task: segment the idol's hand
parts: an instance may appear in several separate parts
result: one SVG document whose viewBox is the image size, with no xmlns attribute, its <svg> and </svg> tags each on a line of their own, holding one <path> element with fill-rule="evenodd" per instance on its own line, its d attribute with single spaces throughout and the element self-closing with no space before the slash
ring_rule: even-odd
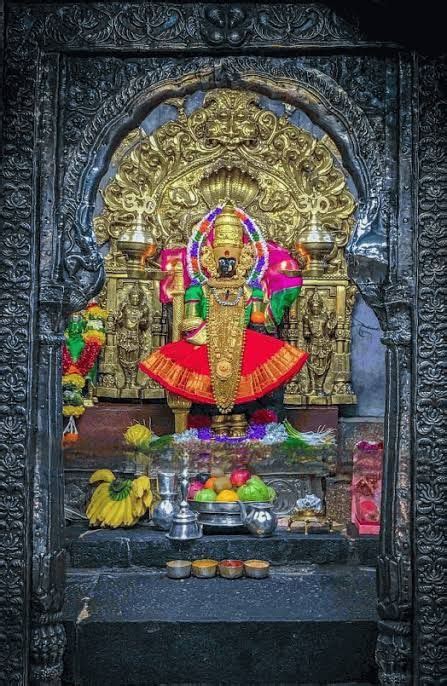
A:
<svg viewBox="0 0 447 686">
<path fill-rule="evenodd" d="M 183 319 L 181 327 L 183 332 L 187 332 L 192 331 L 197 329 L 203 324 L 203 320 L 199 317 L 190 317 Z"/>
<path fill-rule="evenodd" d="M 201 323 L 200 326 L 190 331 L 185 333 L 185 340 L 195 345 L 205 345 L 207 342 L 207 330 L 206 323 L 200 319 Z"/>
</svg>

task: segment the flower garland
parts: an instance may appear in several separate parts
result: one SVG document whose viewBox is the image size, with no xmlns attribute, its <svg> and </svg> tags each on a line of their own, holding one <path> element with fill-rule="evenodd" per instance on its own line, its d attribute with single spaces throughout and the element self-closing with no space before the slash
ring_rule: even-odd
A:
<svg viewBox="0 0 447 686">
<path fill-rule="evenodd" d="M 222 207 L 219 206 L 208 213 L 195 227 L 188 242 L 187 251 L 187 270 L 193 284 L 203 284 L 208 280 L 201 268 L 200 261 L 200 255 L 202 246 L 205 239 L 213 228 L 215 219 L 222 211 Z M 260 287 L 261 280 L 268 266 L 268 246 L 260 230 L 256 224 L 242 209 L 236 208 L 235 212 L 243 224 L 249 239 L 253 246 L 256 258 L 253 268 L 246 282 L 253 287 Z"/>
<path fill-rule="evenodd" d="M 217 443 L 224 443 L 232 445 L 236 445 L 254 441 L 259 441 L 266 445 L 280 444 L 287 440 L 288 436 L 286 430 L 282 424 L 275 422 L 271 422 L 266 424 L 256 423 L 251 423 L 247 428 L 245 435 L 241 437 L 231 437 L 226 435 L 216 436 L 209 427 L 191 428 L 178 434 L 174 434 L 174 442 L 179 443 L 187 443 L 194 440 L 205 441 L 213 441 Z"/>
<path fill-rule="evenodd" d="M 84 311 L 75 315 L 65 331 L 65 340 L 62 350 L 62 364 L 63 416 L 69 418 L 63 434 L 63 444 L 72 443 L 79 439 L 75 419 L 81 416 L 85 411 L 83 392 L 87 381 L 87 377 L 94 367 L 105 341 L 104 325 L 108 314 L 95 303 L 91 303 Z M 72 335 L 77 338 L 78 346 L 83 346 L 78 357 L 73 357 L 69 346 Z"/>
</svg>

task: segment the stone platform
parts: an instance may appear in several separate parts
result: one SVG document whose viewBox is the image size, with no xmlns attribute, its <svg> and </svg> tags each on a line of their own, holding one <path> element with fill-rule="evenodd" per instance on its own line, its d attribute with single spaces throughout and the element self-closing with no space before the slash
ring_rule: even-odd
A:
<svg viewBox="0 0 447 686">
<path fill-rule="evenodd" d="M 195 559 L 207 557 L 219 560 L 226 559 L 252 559 L 261 557 L 270 561 L 275 566 L 301 564 L 375 566 L 378 550 L 378 541 L 376 536 L 349 538 L 341 534 L 324 534 L 278 533 L 270 538 L 258 539 L 249 535 L 209 535 L 195 541 L 181 542 L 168 540 L 163 532 L 141 525 L 127 530 L 89 529 L 79 526 L 67 526 L 67 547 L 71 567 L 80 569 L 111 568 L 159 568 L 164 566 L 169 559 Z"/>
<path fill-rule="evenodd" d="M 353 539 L 340 535 L 309 535 L 280 533 L 269 539 L 256 539 L 250 536 L 206 536 L 198 541 L 186 543 L 171 542 L 162 534 L 143 526 L 127 531 L 91 531 L 73 526 L 66 531 L 70 564 L 64 614 L 68 645 L 65 662 L 64 683 L 83 686 L 133 686 L 157 684 L 223 684 L 242 685 L 375 683 L 376 597 L 374 564 L 377 553 L 377 540 L 372 537 Z M 189 579 L 175 582 L 166 577 L 163 567 L 168 559 L 205 557 L 220 559 L 228 557 L 269 559 L 272 563 L 271 578 L 264 580 Z"/>
</svg>

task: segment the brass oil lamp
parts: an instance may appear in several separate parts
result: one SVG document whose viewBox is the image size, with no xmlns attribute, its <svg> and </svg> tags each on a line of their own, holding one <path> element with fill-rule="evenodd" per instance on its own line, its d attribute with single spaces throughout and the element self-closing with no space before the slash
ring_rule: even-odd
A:
<svg viewBox="0 0 447 686">
<path fill-rule="evenodd" d="M 128 265 L 128 273 L 131 278 L 140 279 L 145 278 L 146 274 L 145 264 L 147 259 L 153 258 L 156 254 L 158 249 L 152 228 L 149 223 L 145 218 L 144 211 L 139 209 L 136 214 L 136 221 L 127 227 L 118 240 L 117 248 L 127 257 Z"/>
<path fill-rule="evenodd" d="M 334 238 L 321 222 L 318 211 L 313 211 L 309 223 L 300 234 L 298 243 L 296 247 L 297 254 L 306 256 L 305 264 L 303 273 L 308 277 L 315 278 L 321 277 L 326 270 L 328 261 L 333 253 L 334 245 Z"/>
</svg>

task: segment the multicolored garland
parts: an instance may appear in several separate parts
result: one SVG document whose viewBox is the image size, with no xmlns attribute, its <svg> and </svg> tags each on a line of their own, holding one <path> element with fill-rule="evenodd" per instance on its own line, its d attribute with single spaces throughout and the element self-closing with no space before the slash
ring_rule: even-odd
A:
<svg viewBox="0 0 447 686">
<path fill-rule="evenodd" d="M 85 412 L 84 397 L 83 392 L 88 378 L 91 374 L 105 341 L 104 325 L 108 315 L 106 311 L 93 302 L 83 311 L 74 315 L 65 332 L 65 340 L 62 351 L 62 362 L 63 416 L 70 418 L 63 432 L 63 440 L 65 444 L 74 442 L 79 439 L 75 420 Z M 71 346 L 71 336 L 76 337 L 76 345 Z M 72 352 L 76 349 L 76 353 Z"/>
<path fill-rule="evenodd" d="M 219 206 L 208 213 L 194 229 L 189 240 L 187 248 L 187 266 L 188 272 L 193 284 L 204 284 L 208 279 L 201 269 L 200 259 L 200 255 L 203 242 L 213 228 L 215 219 L 222 212 L 222 207 Z M 268 249 L 267 244 L 260 230 L 256 224 L 242 209 L 236 208 L 235 212 L 242 222 L 248 237 L 253 246 L 256 259 L 252 270 L 247 280 L 248 284 L 253 287 L 260 287 L 261 280 L 268 266 Z"/>
</svg>

